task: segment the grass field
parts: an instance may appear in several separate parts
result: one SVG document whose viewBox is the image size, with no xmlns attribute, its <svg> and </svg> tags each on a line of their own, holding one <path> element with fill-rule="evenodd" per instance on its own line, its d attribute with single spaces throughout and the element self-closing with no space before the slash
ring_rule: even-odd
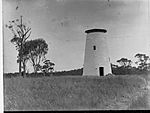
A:
<svg viewBox="0 0 150 113">
<path fill-rule="evenodd" d="M 66 76 L 56 77 L 52 76 L 50 77 L 28 78 L 17 77 L 11 78 L 4 78 L 4 106 L 5 111 L 10 110 L 80 110 L 78 109 L 87 110 L 91 109 L 110 110 L 115 110 L 113 109 L 119 110 L 128 109 L 128 108 L 132 103 L 134 101 L 138 98 L 143 96 L 147 90 L 145 88 L 147 84 L 145 80 L 145 79 L 142 78 L 138 76 L 125 75 L 123 76 L 114 76 L 100 77 L 96 77 Z"/>
</svg>

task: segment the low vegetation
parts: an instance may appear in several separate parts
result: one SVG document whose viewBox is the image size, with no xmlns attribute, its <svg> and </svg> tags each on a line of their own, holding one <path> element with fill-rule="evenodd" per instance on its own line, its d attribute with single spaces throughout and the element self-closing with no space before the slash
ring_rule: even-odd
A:
<svg viewBox="0 0 150 113">
<path fill-rule="evenodd" d="M 126 76 L 117 76 L 95 77 L 88 77 L 74 76 L 49 77 L 27 78 L 18 77 L 14 77 L 10 79 L 4 79 L 4 93 L 5 99 L 4 97 L 5 102 L 4 106 L 6 111 L 9 110 L 62 110 L 85 109 L 127 109 L 134 100 L 143 95 L 146 91 L 145 87 L 146 87 L 146 80 L 138 76 L 124 75 Z"/>
</svg>

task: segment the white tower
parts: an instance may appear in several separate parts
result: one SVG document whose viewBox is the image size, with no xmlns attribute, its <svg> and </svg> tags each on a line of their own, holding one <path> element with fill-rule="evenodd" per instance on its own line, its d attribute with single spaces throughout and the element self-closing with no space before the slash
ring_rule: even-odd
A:
<svg viewBox="0 0 150 113">
<path fill-rule="evenodd" d="M 112 73 L 110 62 L 108 49 L 107 44 L 106 32 L 108 32 L 104 29 L 89 29 L 91 30 L 86 30 L 85 33 L 87 33 L 86 41 L 85 54 L 84 61 L 83 72 L 83 76 L 85 75 L 96 76 L 94 75 L 99 76 L 103 76 L 109 73 Z"/>
</svg>

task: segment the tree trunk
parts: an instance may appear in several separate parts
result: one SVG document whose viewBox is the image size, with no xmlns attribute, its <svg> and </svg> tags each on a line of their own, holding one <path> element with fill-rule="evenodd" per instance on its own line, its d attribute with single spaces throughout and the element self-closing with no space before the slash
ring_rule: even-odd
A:
<svg viewBox="0 0 150 113">
<path fill-rule="evenodd" d="M 36 65 L 33 65 L 35 75 L 37 72 Z"/>
<path fill-rule="evenodd" d="M 23 37 L 23 33 L 21 38 L 20 36 L 21 40 L 21 44 L 19 54 L 20 59 L 19 62 L 19 73 L 21 77 L 22 75 L 22 43 L 23 39 L 22 41 Z M 20 23 L 21 26 L 21 30 L 22 28 L 22 15 L 21 18 L 21 25 Z"/>
<path fill-rule="evenodd" d="M 21 67 L 21 56 L 19 51 L 19 58 L 20 56 L 19 61 L 19 75 L 22 76 Z"/>
<path fill-rule="evenodd" d="M 26 74 L 26 65 L 24 60 L 23 65 L 23 76 L 27 75 Z"/>
</svg>

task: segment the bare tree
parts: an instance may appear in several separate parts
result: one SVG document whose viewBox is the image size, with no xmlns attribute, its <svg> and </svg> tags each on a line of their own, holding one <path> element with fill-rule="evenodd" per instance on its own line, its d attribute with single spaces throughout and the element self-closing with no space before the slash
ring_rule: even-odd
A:
<svg viewBox="0 0 150 113">
<path fill-rule="evenodd" d="M 27 61 L 26 57 L 23 56 L 23 51 L 24 45 L 28 38 L 30 37 L 31 33 L 31 28 L 27 26 L 23 23 L 22 17 L 21 15 L 20 20 L 18 19 L 10 21 L 8 22 L 10 23 L 5 26 L 9 29 L 10 29 L 13 34 L 13 38 L 11 39 L 11 43 L 13 43 L 18 51 L 17 61 L 19 64 L 19 74 L 22 75 L 22 64 L 23 66 L 23 70 L 24 74 L 26 70 L 25 67 L 25 62 Z"/>
</svg>

